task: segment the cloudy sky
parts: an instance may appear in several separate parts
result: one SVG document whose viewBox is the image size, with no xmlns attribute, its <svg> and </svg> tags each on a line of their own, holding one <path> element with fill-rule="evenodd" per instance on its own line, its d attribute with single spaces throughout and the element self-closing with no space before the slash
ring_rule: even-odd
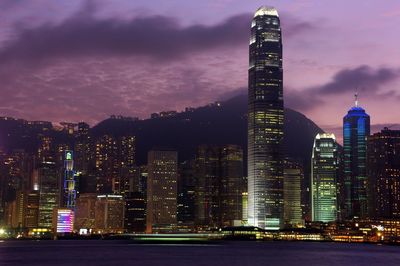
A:
<svg viewBox="0 0 400 266">
<path fill-rule="evenodd" d="M 203 0 L 199 1 L 177 0 L 92 0 L 0 0 L 0 115 L 36 120 L 65 121 L 89 121 L 92 125 L 114 113 L 145 118 L 151 113 L 166 110 L 181 110 L 188 106 L 197 107 L 245 91 L 247 86 L 248 42 L 252 13 L 263 4 L 276 6 L 280 14 L 284 40 L 284 85 L 286 106 L 302 112 L 327 131 L 339 132 L 342 118 L 352 104 L 354 91 L 358 88 L 361 105 L 370 113 L 374 131 L 386 124 L 400 124 L 400 35 L 398 29 L 400 22 L 400 0 L 338 0 L 332 1 L 310 0 Z"/>
</svg>

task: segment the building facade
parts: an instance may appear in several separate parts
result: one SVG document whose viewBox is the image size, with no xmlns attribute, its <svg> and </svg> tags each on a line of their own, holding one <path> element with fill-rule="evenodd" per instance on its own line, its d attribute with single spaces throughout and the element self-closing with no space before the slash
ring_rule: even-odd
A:
<svg viewBox="0 0 400 266">
<path fill-rule="evenodd" d="M 302 181 L 304 177 L 303 170 L 302 166 L 300 164 L 293 162 L 289 160 L 285 160 L 284 177 L 284 221 L 285 227 L 304 227 L 304 221 L 302 213 L 301 196 Z"/>
<path fill-rule="evenodd" d="M 362 218 L 366 218 L 368 214 L 367 185 L 367 175 L 366 171 L 367 163 L 366 158 L 367 138 L 370 134 L 370 118 L 363 108 L 359 107 L 357 99 L 356 100 L 355 106 L 351 108 L 343 119 L 343 142 L 344 156 L 343 160 L 344 166 L 344 218 L 352 218 L 357 217 Z"/>
<path fill-rule="evenodd" d="M 280 21 L 277 10 L 271 7 L 261 7 L 256 12 L 252 21 L 249 54 L 249 82 L 248 105 L 248 224 L 267 229 L 279 229 L 283 223 L 283 153 L 282 149 L 284 114 L 283 91 L 282 44 Z"/>
<path fill-rule="evenodd" d="M 312 219 L 313 221 L 324 222 L 332 222 L 337 220 L 338 213 L 337 192 L 338 159 L 338 149 L 335 137 L 333 134 L 318 134 L 314 141 L 312 156 L 311 168 L 312 172 L 311 179 Z"/>
<path fill-rule="evenodd" d="M 392 130 L 386 128 L 381 131 L 382 132 L 376 133 L 369 137 L 367 150 L 368 158 L 368 172 L 370 213 L 371 217 L 379 219 L 381 218 L 398 219 L 400 218 L 400 130 Z"/>
<path fill-rule="evenodd" d="M 162 150 L 154 150 L 148 152 L 148 168 L 147 191 L 147 204 L 146 227 L 146 232 L 152 233 L 163 232 L 170 232 L 175 230 L 177 223 L 177 170 L 178 156 L 176 151 Z"/>
</svg>

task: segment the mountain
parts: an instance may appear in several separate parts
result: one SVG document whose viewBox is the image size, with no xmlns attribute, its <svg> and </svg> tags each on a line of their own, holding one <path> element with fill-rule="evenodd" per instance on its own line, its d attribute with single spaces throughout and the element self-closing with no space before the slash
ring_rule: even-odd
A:
<svg viewBox="0 0 400 266">
<path fill-rule="evenodd" d="M 92 128 L 92 134 L 99 136 L 106 134 L 118 135 L 133 134 L 137 137 L 137 160 L 139 164 L 144 164 L 147 160 L 147 151 L 158 147 L 174 149 L 178 150 L 179 160 L 182 161 L 192 158 L 195 153 L 197 146 L 203 144 L 213 144 L 217 145 L 230 144 L 236 144 L 241 146 L 246 154 L 247 146 L 247 95 L 238 95 L 226 101 L 212 104 L 202 107 L 171 115 L 173 116 L 134 121 L 128 121 L 121 119 L 110 118 L 103 121 Z M 285 111 L 285 137 L 284 142 L 285 146 L 286 156 L 296 159 L 306 165 L 310 162 L 313 140 L 317 133 L 324 132 L 317 125 L 301 113 L 287 108 Z"/>
</svg>

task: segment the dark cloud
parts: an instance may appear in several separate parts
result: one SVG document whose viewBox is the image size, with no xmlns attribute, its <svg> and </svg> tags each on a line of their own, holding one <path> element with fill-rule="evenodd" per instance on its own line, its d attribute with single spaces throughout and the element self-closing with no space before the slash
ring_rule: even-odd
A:
<svg viewBox="0 0 400 266">
<path fill-rule="evenodd" d="M 363 65 L 352 69 L 345 69 L 340 71 L 335 74 L 331 81 L 323 85 L 302 90 L 303 91 L 288 90 L 285 96 L 286 103 L 288 106 L 297 110 L 305 111 L 313 109 L 323 103 L 326 96 L 339 95 L 347 93 L 354 93 L 357 91 L 361 93 L 363 97 L 368 96 L 383 99 L 394 97 L 400 97 L 394 90 L 385 90 L 385 86 L 399 78 L 400 78 L 400 69 L 383 67 L 375 69 L 369 66 Z"/>
<path fill-rule="evenodd" d="M 346 92 L 352 91 L 353 92 L 357 89 L 361 89 L 364 93 L 376 91 L 384 85 L 400 77 L 400 69 L 382 68 L 374 69 L 369 66 L 364 65 L 353 69 L 347 69 L 339 71 L 333 78 L 333 80 L 325 85 L 317 89 L 319 93 L 326 94 L 340 94 Z"/>
<path fill-rule="evenodd" d="M 165 60 L 176 59 L 197 52 L 202 52 L 216 48 L 247 47 L 249 35 L 249 26 L 252 18 L 251 14 L 242 14 L 230 17 L 218 24 L 208 26 L 199 24 L 184 27 L 174 18 L 163 16 L 136 17 L 128 21 L 116 18 L 106 19 L 99 19 L 94 15 L 98 7 L 89 1 L 79 12 L 59 24 L 49 23 L 36 27 L 17 28 L 15 38 L 7 42 L 0 50 L 0 63 L 4 64 L 11 61 L 36 62 L 51 58 L 98 55 L 105 56 L 111 55 L 130 56 L 144 56 L 159 60 Z M 313 28 L 312 23 L 301 21 L 288 15 L 286 15 L 284 29 L 285 37 L 289 37 Z"/>
<path fill-rule="evenodd" d="M 173 18 L 161 16 L 157 16 L 136 18 L 129 21 L 120 21 L 116 19 L 100 20 L 96 19 L 91 16 L 75 16 L 58 25 L 47 24 L 37 28 L 21 30 L 17 38 L 7 43 L 0 51 L 0 62 L 19 61 L 39 61 L 43 59 L 58 57 L 87 56 L 100 55 L 104 56 L 113 55 L 131 55 L 148 56 L 161 60 L 177 58 L 192 52 L 202 51 L 223 46 L 227 48 L 241 44 L 248 36 L 249 15 L 239 15 L 230 18 L 220 24 L 212 26 L 197 25 L 183 27 Z"/>
</svg>

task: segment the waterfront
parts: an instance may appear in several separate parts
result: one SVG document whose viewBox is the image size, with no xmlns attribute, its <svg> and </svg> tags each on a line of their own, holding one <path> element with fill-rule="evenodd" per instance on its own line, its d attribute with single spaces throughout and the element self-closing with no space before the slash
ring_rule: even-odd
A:
<svg viewBox="0 0 400 266">
<path fill-rule="evenodd" d="M 187 245 L 171 244 L 153 245 L 135 244 L 127 241 L 95 240 L 80 241 L 76 240 L 48 241 L 6 241 L 0 242 L 0 265 L 104 265 L 172 265 L 176 266 L 193 265 L 278 265 L 400 265 L 400 246 L 395 246 L 364 244 L 350 244 L 307 242 L 217 242 L 209 244 L 195 245 Z"/>
</svg>

